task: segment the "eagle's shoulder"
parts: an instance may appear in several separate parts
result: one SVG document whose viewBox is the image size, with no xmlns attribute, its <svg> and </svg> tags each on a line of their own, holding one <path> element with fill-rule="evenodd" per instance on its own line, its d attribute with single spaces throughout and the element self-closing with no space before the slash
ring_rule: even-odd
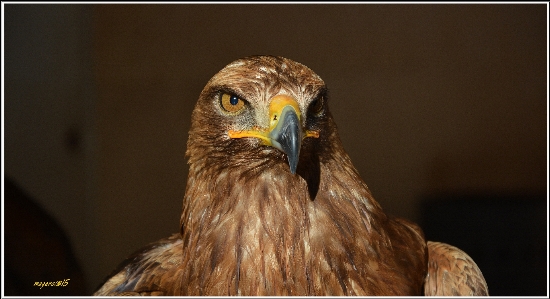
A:
<svg viewBox="0 0 550 299">
<path fill-rule="evenodd" d="M 151 243 L 132 254 L 118 266 L 102 285 L 94 294 L 95 296 L 144 294 L 151 295 L 168 295 L 174 292 L 178 281 L 177 276 L 178 269 L 182 260 L 182 240 L 180 234 L 175 234 L 170 237 Z"/>
<path fill-rule="evenodd" d="M 487 285 L 481 271 L 472 258 L 463 251 L 453 246 L 444 243 L 436 242 L 428 242 L 428 251 L 429 255 L 428 268 L 428 273 L 426 277 L 424 289 L 425 295 L 442 296 L 487 296 L 488 292 Z"/>
</svg>

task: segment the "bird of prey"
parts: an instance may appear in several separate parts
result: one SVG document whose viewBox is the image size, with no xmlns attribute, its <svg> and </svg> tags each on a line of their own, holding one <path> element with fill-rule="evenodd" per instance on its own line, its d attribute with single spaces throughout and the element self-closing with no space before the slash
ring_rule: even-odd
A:
<svg viewBox="0 0 550 299">
<path fill-rule="evenodd" d="M 426 241 L 420 228 L 414 223 L 387 215 L 375 200 L 342 146 L 335 123 L 329 109 L 326 85 L 321 78 L 306 66 L 286 58 L 273 56 L 253 56 L 233 61 L 211 78 L 201 93 L 193 113 L 186 154 L 190 168 L 183 204 L 179 233 L 148 245 L 128 258 L 96 291 L 95 295 L 386 295 L 489 295 L 483 275 L 473 260 L 465 252 L 446 244 Z"/>
</svg>

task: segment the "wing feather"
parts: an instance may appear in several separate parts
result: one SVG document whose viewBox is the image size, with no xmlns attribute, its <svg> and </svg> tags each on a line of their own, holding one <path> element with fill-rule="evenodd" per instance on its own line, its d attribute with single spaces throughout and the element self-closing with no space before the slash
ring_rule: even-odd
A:
<svg viewBox="0 0 550 299">
<path fill-rule="evenodd" d="M 182 259 L 182 240 L 180 234 L 175 234 L 169 237 L 150 244 L 133 254 L 121 264 L 94 295 L 99 296 L 149 295 L 153 296 L 166 295 L 171 295 L 179 289 L 177 287 L 180 283 L 181 271 L 179 270 Z"/>
<path fill-rule="evenodd" d="M 486 282 L 481 271 L 475 262 L 463 251 L 453 246 L 444 243 L 436 242 L 428 242 L 428 273 L 425 279 L 424 292 L 426 296 L 488 296 L 488 290 Z"/>
</svg>

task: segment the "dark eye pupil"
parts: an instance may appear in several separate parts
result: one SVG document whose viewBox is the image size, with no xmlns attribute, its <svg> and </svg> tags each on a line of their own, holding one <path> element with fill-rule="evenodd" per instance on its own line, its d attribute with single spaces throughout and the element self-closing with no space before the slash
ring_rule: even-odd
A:
<svg viewBox="0 0 550 299">
<path fill-rule="evenodd" d="M 235 96 L 231 96 L 230 99 L 230 101 L 229 101 L 231 105 L 237 105 L 239 101 L 239 98 Z"/>
</svg>

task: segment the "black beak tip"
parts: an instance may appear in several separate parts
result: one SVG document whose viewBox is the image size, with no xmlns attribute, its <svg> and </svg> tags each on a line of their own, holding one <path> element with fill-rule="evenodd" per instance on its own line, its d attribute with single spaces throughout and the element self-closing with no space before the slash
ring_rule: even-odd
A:
<svg viewBox="0 0 550 299">
<path fill-rule="evenodd" d="M 300 147 L 301 143 L 299 137 L 293 134 L 284 134 L 285 137 L 278 140 L 278 142 L 283 152 L 286 154 L 291 173 L 294 174 L 296 173 L 297 167 L 299 161 Z"/>
<path fill-rule="evenodd" d="M 297 159 L 295 159 L 291 160 L 289 156 L 289 161 L 290 171 L 292 174 L 296 174 L 297 164 L 298 163 Z"/>
</svg>

